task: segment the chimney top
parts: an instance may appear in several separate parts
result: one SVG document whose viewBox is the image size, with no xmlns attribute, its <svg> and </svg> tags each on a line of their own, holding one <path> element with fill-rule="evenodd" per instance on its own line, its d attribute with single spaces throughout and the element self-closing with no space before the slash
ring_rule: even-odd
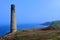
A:
<svg viewBox="0 0 60 40">
<path fill-rule="evenodd" d="M 15 5 L 13 4 L 11 4 L 11 10 L 15 10 Z"/>
</svg>

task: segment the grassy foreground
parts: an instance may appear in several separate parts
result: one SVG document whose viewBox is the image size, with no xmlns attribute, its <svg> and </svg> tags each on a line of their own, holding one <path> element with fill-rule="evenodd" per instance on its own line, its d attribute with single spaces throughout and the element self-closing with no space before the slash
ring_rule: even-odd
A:
<svg viewBox="0 0 60 40">
<path fill-rule="evenodd" d="M 60 30 L 53 30 L 41 31 L 35 31 L 29 30 L 26 30 L 22 31 L 18 31 L 14 33 L 11 33 L 2 37 L 0 37 L 0 40 L 60 40 L 60 36 L 59 38 L 60 34 Z"/>
</svg>

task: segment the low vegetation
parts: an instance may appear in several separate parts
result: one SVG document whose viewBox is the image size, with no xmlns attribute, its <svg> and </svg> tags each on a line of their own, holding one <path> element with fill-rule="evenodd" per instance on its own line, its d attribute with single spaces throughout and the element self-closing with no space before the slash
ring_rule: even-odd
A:
<svg viewBox="0 0 60 40">
<path fill-rule="evenodd" d="M 55 30 L 51 31 L 35 31 L 37 32 L 29 31 L 30 32 L 26 31 L 22 32 L 24 31 L 18 31 L 15 33 L 11 33 L 2 37 L 0 37 L 0 40 L 57 40 L 58 39 L 59 40 L 60 38 L 58 38 L 60 35 L 60 30 Z"/>
</svg>

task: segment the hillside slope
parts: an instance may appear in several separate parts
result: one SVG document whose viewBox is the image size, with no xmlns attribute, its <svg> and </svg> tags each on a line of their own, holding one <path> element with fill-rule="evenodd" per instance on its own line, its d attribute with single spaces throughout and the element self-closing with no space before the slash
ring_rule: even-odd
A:
<svg viewBox="0 0 60 40">
<path fill-rule="evenodd" d="M 55 38 L 60 35 L 60 30 L 55 30 L 51 31 L 34 31 L 36 32 L 30 31 L 23 31 L 25 32 L 21 31 L 17 31 L 16 33 L 11 33 L 5 36 L 0 38 L 0 40 L 47 40 L 53 38 Z"/>
<path fill-rule="evenodd" d="M 40 29 L 43 30 L 59 30 L 60 28 L 60 21 L 54 21 L 49 23 L 51 24 L 47 27 L 45 28 Z"/>
</svg>

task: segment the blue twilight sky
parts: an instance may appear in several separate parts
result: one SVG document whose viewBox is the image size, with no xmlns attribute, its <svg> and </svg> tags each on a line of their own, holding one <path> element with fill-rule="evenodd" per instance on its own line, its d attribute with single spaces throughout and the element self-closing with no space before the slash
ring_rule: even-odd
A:
<svg viewBox="0 0 60 40">
<path fill-rule="evenodd" d="M 60 0 L 0 0 L 0 25 L 3 24 L 1 25 L 6 24 L 10 24 L 10 6 L 11 4 L 15 4 L 16 10 L 16 18 L 17 24 L 23 24 L 36 23 L 41 23 L 49 21 L 58 20 L 60 20 Z"/>
</svg>

